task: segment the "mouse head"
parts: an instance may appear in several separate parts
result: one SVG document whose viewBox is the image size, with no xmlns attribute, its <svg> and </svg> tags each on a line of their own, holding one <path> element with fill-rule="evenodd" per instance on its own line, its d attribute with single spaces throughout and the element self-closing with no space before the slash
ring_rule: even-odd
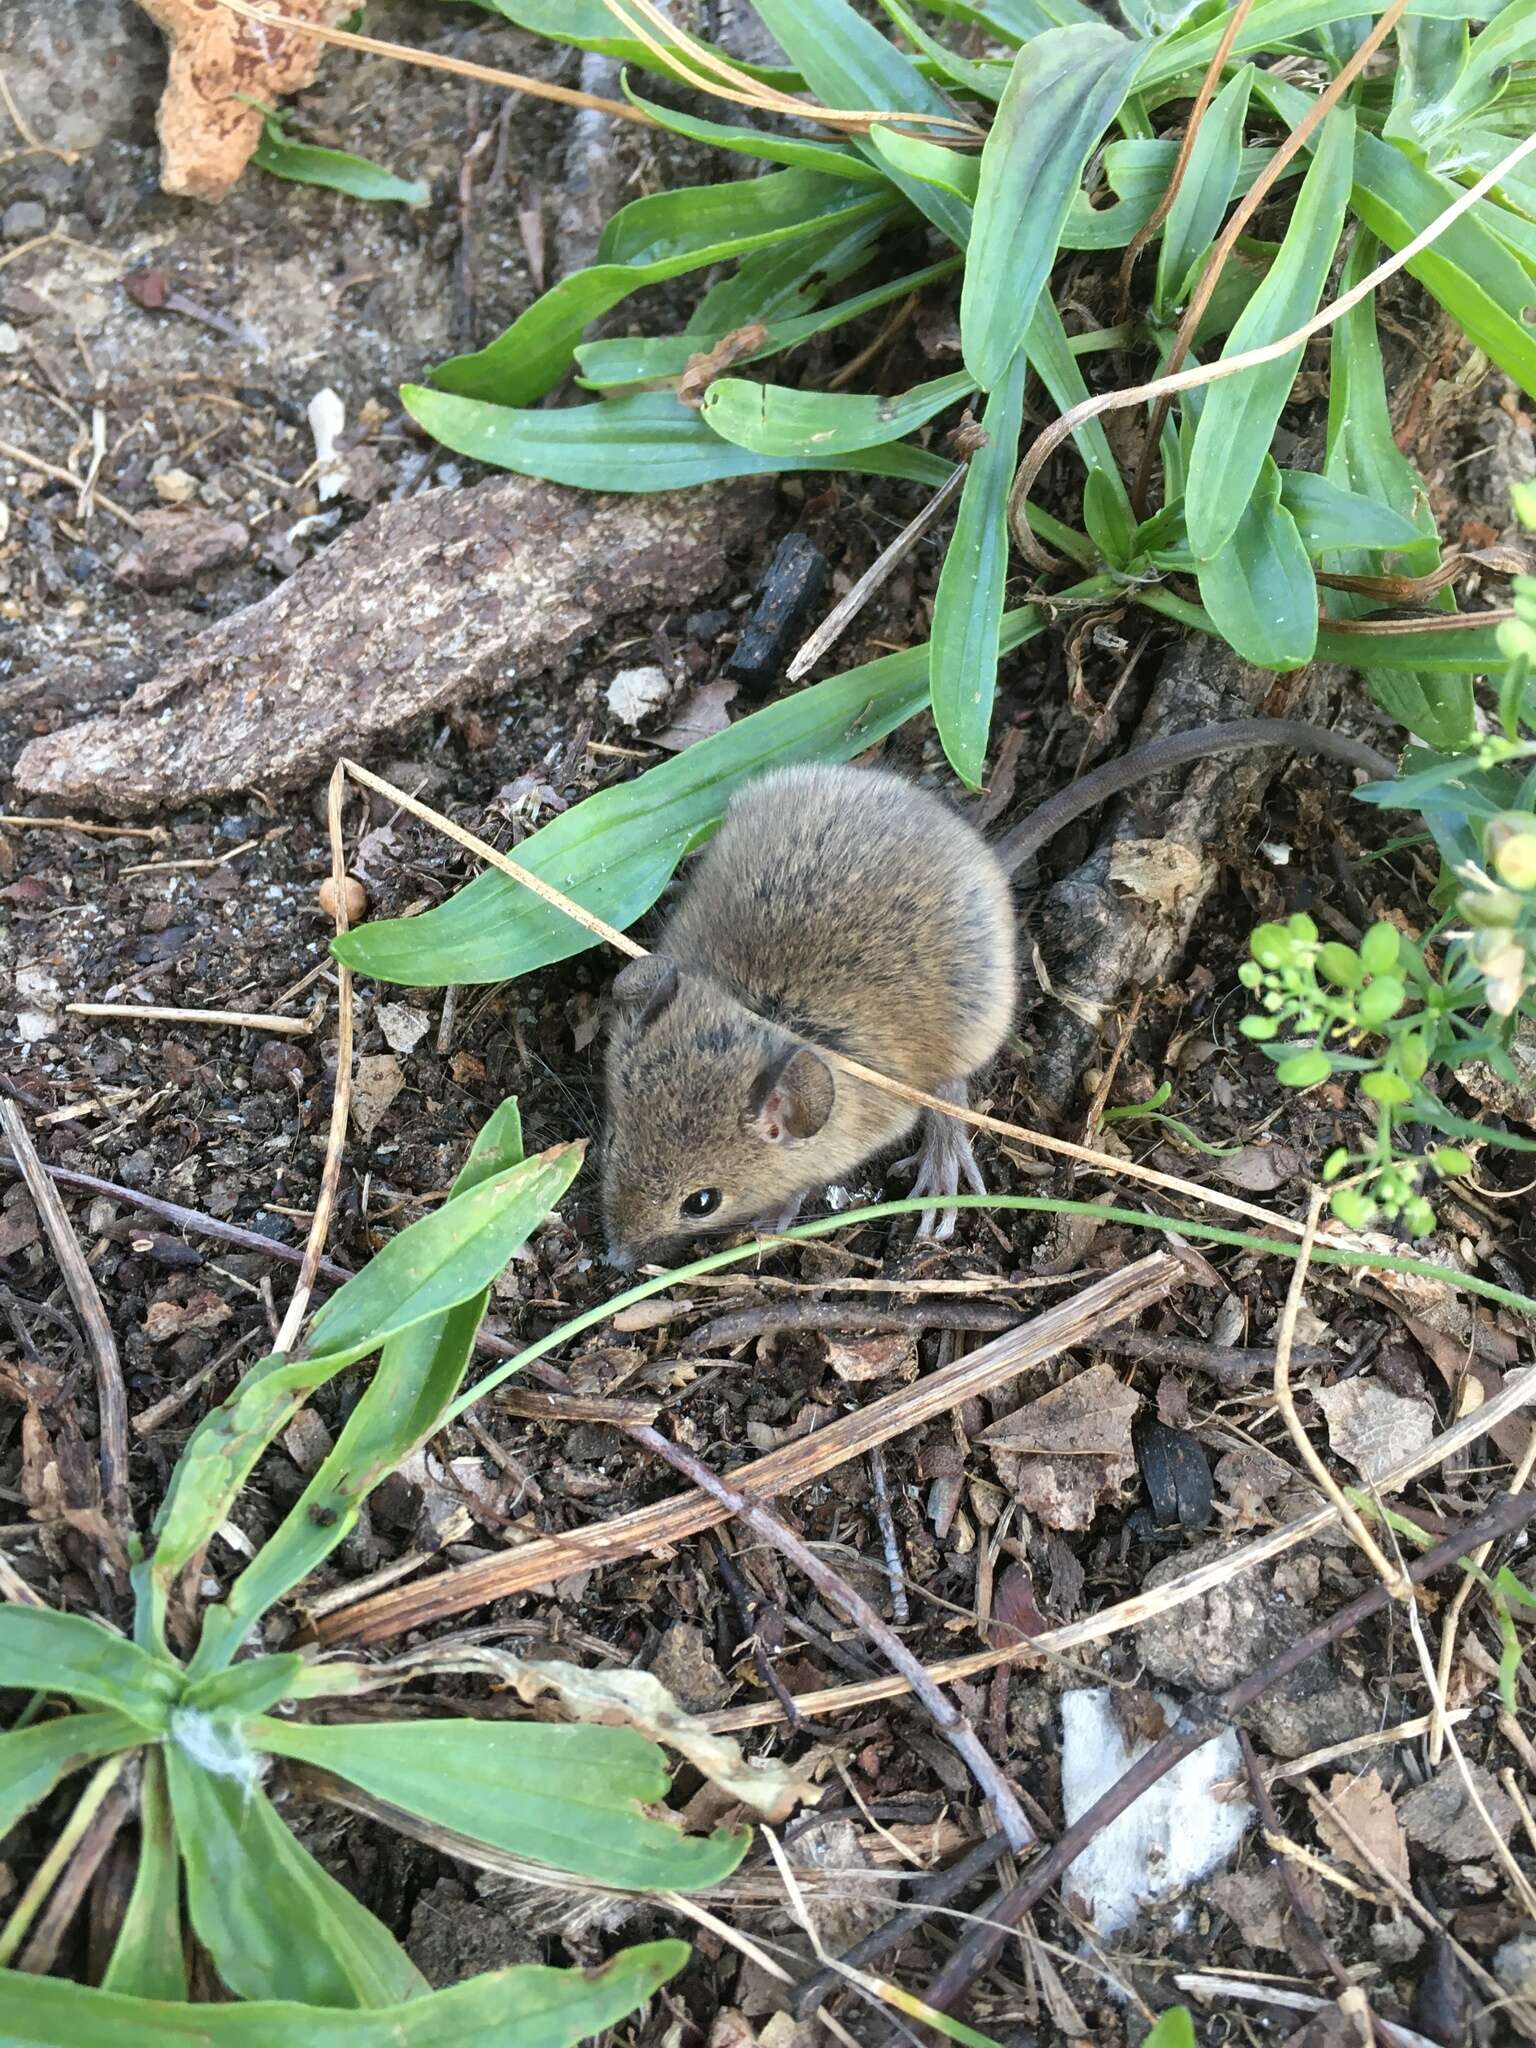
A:
<svg viewBox="0 0 1536 2048">
<path fill-rule="evenodd" d="M 634 961 L 617 976 L 612 989 L 616 1014 L 607 1053 L 608 1134 L 603 1183 L 603 1207 L 610 1261 L 623 1268 L 687 1235 L 741 1228 L 778 1211 L 817 1182 L 814 1141 L 827 1124 L 836 1095 L 832 1070 L 813 1048 L 754 1014 L 705 977 L 682 973 L 670 959 L 654 955 Z"/>
</svg>

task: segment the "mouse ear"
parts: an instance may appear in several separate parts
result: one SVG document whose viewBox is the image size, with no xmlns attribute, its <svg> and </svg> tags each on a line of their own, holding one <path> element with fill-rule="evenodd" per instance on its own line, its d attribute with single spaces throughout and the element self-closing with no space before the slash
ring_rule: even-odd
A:
<svg viewBox="0 0 1536 2048">
<path fill-rule="evenodd" d="M 614 1002 L 640 1025 L 648 1024 L 675 996 L 678 986 L 678 971 L 674 962 L 662 955 L 651 954 L 631 961 L 615 978 L 610 988 Z"/>
<path fill-rule="evenodd" d="M 831 1111 L 836 1091 L 832 1071 L 810 1047 L 801 1046 L 761 1071 L 754 1089 L 746 1128 L 768 1143 L 781 1144 L 807 1139 L 821 1130 Z"/>
</svg>

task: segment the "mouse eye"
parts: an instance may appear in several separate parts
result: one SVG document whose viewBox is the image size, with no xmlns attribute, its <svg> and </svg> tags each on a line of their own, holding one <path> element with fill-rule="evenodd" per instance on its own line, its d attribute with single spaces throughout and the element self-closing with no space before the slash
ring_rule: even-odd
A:
<svg viewBox="0 0 1536 2048">
<path fill-rule="evenodd" d="M 718 1188 L 702 1188 L 685 1197 L 680 1206 L 682 1215 L 691 1219 L 703 1219 L 714 1213 L 721 1206 L 722 1194 Z"/>
</svg>

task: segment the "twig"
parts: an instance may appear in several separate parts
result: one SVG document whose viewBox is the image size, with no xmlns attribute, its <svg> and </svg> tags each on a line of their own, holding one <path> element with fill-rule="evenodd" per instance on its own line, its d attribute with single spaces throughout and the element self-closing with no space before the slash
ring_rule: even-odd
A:
<svg viewBox="0 0 1536 2048">
<path fill-rule="evenodd" d="M 1273 342 L 1127 388 L 1100 394 L 1077 404 L 1041 432 L 1021 461 L 1009 494 L 1009 519 L 1016 546 L 1037 569 L 1050 572 L 1064 566 L 1036 544 L 1024 513 L 1030 488 L 1053 451 L 1089 420 L 1117 410 L 1139 407 L 1150 400 L 1203 386 L 1283 358 L 1326 329 L 1415 258 L 1536 149 L 1536 132 L 1513 148 L 1496 166 L 1460 195 L 1413 238 L 1346 293 L 1289 334 Z M 1423 621 L 1390 622 L 1397 631 L 1424 631 Z M 1343 630 L 1358 631 L 1371 626 L 1370 621 L 1345 622 Z"/>
<path fill-rule="evenodd" d="M 736 1608 L 741 1626 L 748 1641 L 754 1666 L 761 1682 L 777 1701 L 788 1725 L 798 1728 L 800 1720 L 794 1701 L 772 1661 L 762 1637 L 760 1613 L 763 1603 L 754 1600 L 752 1591 L 717 1531 L 711 1531 L 707 1540 L 721 1577 Z"/>
<path fill-rule="evenodd" d="M 11 1101 L 0 1098 L 0 1124 L 50 1242 L 86 1336 L 96 1376 L 101 1486 L 108 1519 L 124 1549 L 131 1547 L 134 1529 L 128 1482 L 129 1456 L 126 1396 L 119 1352 L 101 1297 L 55 1186 L 43 1168 L 19 1110 Z"/>
<path fill-rule="evenodd" d="M 259 1327 L 246 1332 L 214 1357 L 173 1391 L 132 1418 L 132 1428 L 135 1434 L 142 1437 L 152 1435 L 177 1414 L 206 1382 L 228 1363 L 260 1333 Z"/>
<path fill-rule="evenodd" d="M 1392 1564 L 1338 1484 L 1310 1440 L 1298 1414 L 1290 1384 L 1290 1354 L 1321 1214 L 1327 1198 L 1326 1190 L 1315 1189 L 1311 1198 L 1303 1236 L 1277 1331 L 1276 1356 L 1273 1384 L 1274 1398 L 1295 1447 L 1322 1492 L 1332 1502 L 1346 1530 L 1372 1566 L 1393 1599 L 1409 1598 L 1409 1585 L 1400 1568 Z"/>
<path fill-rule="evenodd" d="M 22 814 L 2 814 L 0 818 L 0 826 L 21 829 L 56 829 L 73 831 L 88 836 L 107 838 L 140 838 L 156 843 L 166 843 L 170 836 L 163 828 L 136 828 L 124 825 L 107 825 L 79 820 L 71 817 L 60 818 Z"/>
<path fill-rule="evenodd" d="M 1478 1583 L 1469 1573 L 1457 1589 L 1446 1614 L 1435 1671 L 1435 1685 L 1431 1726 L 1427 1744 L 1428 1761 L 1438 1767 L 1442 1756 L 1447 1727 L 1444 1695 L 1448 1689 L 1461 1613 Z M 1536 1427 L 1533 1427 L 1524 1453 L 1507 1489 L 1511 1493 L 1523 1492 L 1536 1466 Z M 1472 1561 L 1479 1569 L 1486 1565 L 1490 1549 L 1483 1549 Z"/>
<path fill-rule="evenodd" d="M 927 1674 L 923 1665 L 867 1601 L 808 1545 L 765 1507 L 730 1485 L 690 1453 L 648 1425 L 636 1425 L 627 1432 L 632 1440 L 663 1460 L 794 1563 L 830 1604 L 851 1619 L 905 1679 L 943 1737 L 964 1761 L 987 1800 L 1010 1847 L 1018 1853 L 1034 1844 L 1036 1836 L 1016 1797 L 968 1721 Z"/>
<path fill-rule="evenodd" d="M 1017 1312 L 1005 1306 L 973 1302 L 953 1304 L 918 1303 L 873 1310 L 852 1301 L 836 1302 L 781 1300 L 738 1310 L 718 1317 L 690 1334 L 682 1348 L 689 1353 L 715 1351 L 756 1336 L 792 1331 L 855 1328 L 861 1334 L 920 1330 L 928 1328 L 996 1333 L 1014 1326 Z"/>
<path fill-rule="evenodd" d="M 353 1036 L 352 976 L 349 967 L 337 962 L 337 1048 L 331 1117 L 320 1184 L 296 1288 L 273 1344 L 274 1352 L 289 1353 L 299 1334 L 320 1265 L 340 1177 L 351 1095 Z M 345 766 L 338 762 L 328 787 L 328 823 L 331 855 L 335 926 L 338 937 L 347 931 L 346 872 L 342 825 Z"/>
<path fill-rule="evenodd" d="M 1262 1667 L 1211 1700 L 1189 1703 L 1179 1725 L 1159 1740 L 1034 1862 L 1027 1873 L 987 1910 L 984 1920 L 960 1943 L 927 1993 L 927 2003 L 945 2011 L 995 1956 L 1009 1931 L 1104 1829 L 1181 1761 L 1234 1723 L 1264 1692 L 1388 1605 L 1388 1587 L 1378 1582 Z M 1407 1568 L 1413 1584 L 1420 1584 L 1482 1543 L 1517 1529 L 1536 1515 L 1535 1491 L 1508 1498 L 1487 1515 L 1470 1521 Z"/>
<path fill-rule="evenodd" d="M 640 1423 L 652 1423 L 664 1405 L 658 1400 L 643 1401 L 609 1397 L 580 1395 L 507 1386 L 494 1393 L 490 1398 L 501 1412 L 523 1419 L 552 1422 L 595 1423 L 621 1428 Z"/>
<path fill-rule="evenodd" d="M 949 504 L 960 489 L 966 474 L 966 465 L 960 462 L 931 498 L 883 550 L 799 648 L 785 671 L 787 682 L 799 681 L 841 636 L 843 632 L 892 573 L 940 511 Z"/>
<path fill-rule="evenodd" d="M 78 493 L 84 488 L 84 479 L 73 472 L 50 463 L 13 444 L 0 440 L 0 458 L 16 462 L 36 472 L 68 485 Z M 136 532 L 142 531 L 142 522 L 102 493 L 96 492 L 94 501 L 123 524 Z"/>
<path fill-rule="evenodd" d="M 875 1444 L 868 1453 L 874 1507 L 881 1538 L 891 1596 L 893 1617 L 897 1625 L 906 1625 L 909 1620 L 909 1606 L 906 1589 L 906 1578 L 893 1517 L 883 1449 Z"/>
<path fill-rule="evenodd" d="M 85 1017 L 112 1018 L 244 1028 L 294 1036 L 310 1036 L 313 1026 L 305 1019 L 272 1014 L 132 1004 L 78 1002 L 66 1005 L 68 1014 Z"/>
<path fill-rule="evenodd" d="M 1225 1346 L 1193 1339 L 1138 1332 L 1108 1332 L 1097 1346 L 1110 1356 L 1136 1361 L 1150 1361 L 1206 1374 L 1226 1388 L 1241 1387 L 1273 1374 L 1276 1357 L 1275 1346 Z M 1305 1370 L 1324 1367 L 1336 1362 L 1338 1354 L 1326 1345 L 1300 1346 L 1293 1343 L 1290 1354 L 1292 1366 Z"/>
</svg>

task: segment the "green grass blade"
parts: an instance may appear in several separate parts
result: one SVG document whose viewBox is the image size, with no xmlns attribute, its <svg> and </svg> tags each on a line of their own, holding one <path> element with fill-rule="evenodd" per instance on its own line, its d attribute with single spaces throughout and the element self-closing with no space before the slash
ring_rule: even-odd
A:
<svg viewBox="0 0 1536 2048">
<path fill-rule="evenodd" d="M 1159 247 L 1154 296 L 1154 317 L 1161 321 L 1185 301 L 1188 274 L 1210 249 L 1233 197 L 1242 158 L 1242 145 L 1254 74 L 1252 66 L 1245 66 L 1230 78 L 1211 104 L 1197 136 L 1186 173 L 1167 218 Z"/>
<path fill-rule="evenodd" d="M 538 830 L 518 847 L 518 862 L 621 928 L 632 923 L 655 902 L 685 850 L 716 827 L 734 790 L 755 773 L 792 761 L 849 759 L 928 705 L 929 647 L 923 644 L 800 690 L 633 779 L 596 793 Z M 417 918 L 364 923 L 332 948 L 357 971 L 415 987 L 510 979 L 593 946 L 591 935 L 501 874 L 488 870 L 443 905 Z M 1004 622 L 1004 650 L 1043 630 L 1038 614 L 1027 607 Z"/>
<path fill-rule="evenodd" d="M 1314 657 L 1318 631 L 1317 590 L 1314 575 L 1294 519 L 1280 501 L 1279 472 L 1266 456 L 1258 481 L 1231 536 L 1212 557 L 1199 563 L 1198 580 L 1202 600 L 1221 637 L 1244 660 L 1282 672 L 1305 664 Z"/>
<path fill-rule="evenodd" d="M 143 1745 L 148 1731 L 140 1721 L 116 1711 L 71 1714 L 0 1734 L 0 1837 L 52 1791 L 65 1776 L 100 1757 Z M 7 1665 L 7 1683 L 22 1687 L 32 1682 L 19 1674 L 13 1681 Z"/>
<path fill-rule="evenodd" d="M 663 1751 L 631 1730 L 572 1724 L 459 1720 L 317 1725 L 263 1719 L 251 1724 L 251 1738 L 259 1747 L 317 1765 L 425 1820 L 532 1861 L 631 1889 L 692 1889 L 719 1882 L 736 1867 L 749 1844 L 749 1830 L 721 1831 L 706 1837 L 690 1836 L 644 1811 L 665 1800 L 671 1782 Z"/>
<path fill-rule="evenodd" d="M 364 158 L 342 151 L 291 141 L 277 115 L 268 115 L 252 161 L 261 169 L 287 181 L 322 187 L 365 201 L 393 201 L 417 208 L 428 205 L 431 191 L 425 181 L 402 179 Z"/>
<path fill-rule="evenodd" d="M 144 1732 L 161 1733 L 183 1688 L 183 1674 L 172 1662 L 116 1635 L 91 1617 L 8 1603 L 0 1606 L 0 1680 L 6 1687 L 60 1694 L 130 1717 Z"/>
<path fill-rule="evenodd" d="M 478 1975 L 453 1986 L 374 2011 L 321 2008 L 285 1999 L 226 2005 L 159 2002 L 16 1971 L 0 1971 L 0 2008 L 5 2012 L 4 2048 L 569 2048 L 602 2035 L 642 2007 L 689 1959 L 685 1942 L 660 1941 L 626 1949 L 595 1970 L 518 1966 Z"/>
<path fill-rule="evenodd" d="M 974 386 L 968 374 L 963 371 L 920 384 L 895 397 L 845 392 L 805 391 L 728 376 L 714 381 L 705 396 L 701 415 L 709 428 L 725 440 L 764 457 L 820 460 L 898 440 L 969 396 Z"/>
<path fill-rule="evenodd" d="M 987 404 L 981 421 L 989 440 L 970 459 L 954 530 L 940 573 L 932 620 L 932 710 L 945 753 L 958 775 L 972 788 L 981 787 L 993 706 L 1009 549 L 1007 501 L 1017 460 L 1027 363 L 1021 350 Z"/>
<path fill-rule="evenodd" d="M 1496 643 L 1496 628 L 1469 624 L 1448 629 L 1411 628 L 1374 634 L 1323 624 L 1318 629 L 1316 657 L 1372 675 L 1377 672 L 1407 670 L 1446 674 L 1465 671 L 1496 676 L 1507 668 L 1509 659 Z M 1169 590 L 1148 587 L 1130 593 L 1134 602 L 1193 628 L 1222 637 L 1208 613 Z"/>
<path fill-rule="evenodd" d="M 756 321 L 769 322 L 791 319 L 821 306 L 833 288 L 867 268 L 880 252 L 884 236 L 906 211 L 905 202 L 895 198 L 889 208 L 849 224 L 839 223 L 814 234 L 767 246 L 741 258 L 703 293 L 684 324 L 684 334 L 715 337 Z"/>
<path fill-rule="evenodd" d="M 938 487 L 954 466 L 923 450 L 893 443 L 811 456 L 762 456 L 722 439 L 697 412 L 667 392 L 643 393 L 571 408 L 522 410 L 421 387 L 405 386 L 400 393 L 405 409 L 436 439 L 454 451 L 492 465 L 579 488 L 624 492 L 675 490 L 736 477 L 822 469 L 890 476 Z"/>
<path fill-rule="evenodd" d="M 984 390 L 997 384 L 1023 341 L 1051 268 L 1087 159 L 1129 91 L 1145 48 L 1105 25 L 1086 24 L 1050 30 L 1020 51 L 984 148 L 960 314 L 963 351 L 968 370 Z"/>
<path fill-rule="evenodd" d="M 297 1843 L 256 1781 L 252 1757 L 250 1775 L 218 1774 L 193 1758 L 184 1744 L 200 1749 L 200 1720 L 166 1745 L 165 1756 L 176 1839 L 185 1873 L 189 1918 L 225 1986 L 243 1999 L 296 1998 L 306 2005 L 337 2007 L 388 2007 L 423 1995 L 428 1985 L 387 1929 Z"/>
<path fill-rule="evenodd" d="M 1233 538 L 1255 490 L 1279 419 L 1290 396 L 1303 351 L 1299 346 L 1277 362 L 1240 372 L 1205 388 L 1185 495 L 1187 534 L 1197 560 L 1207 563 Z M 1279 255 L 1233 328 L 1222 356 L 1226 359 L 1286 335 L 1316 312 L 1340 235 L 1349 194 L 1355 123 L 1352 111 L 1339 106 L 1324 121 L 1320 142 L 1295 205 Z"/>
<path fill-rule="evenodd" d="M 1348 549 L 1357 550 L 1362 566 L 1384 551 L 1417 550 L 1422 544 L 1422 532 L 1411 520 L 1388 504 L 1308 471 L 1280 470 L 1280 502 L 1293 517 L 1310 556 Z M 1364 571 L 1379 574 L 1379 563 Z"/>
<path fill-rule="evenodd" d="M 472 0 L 475 4 L 523 29 L 583 50 L 614 57 L 625 63 L 693 87 L 694 75 L 671 64 L 638 38 L 624 33 L 603 0 Z M 783 66 L 760 66 L 730 57 L 732 65 L 757 80 L 787 91 L 797 91 L 805 84 L 799 73 Z M 690 40 L 721 59 L 727 54 L 696 35 Z"/>
<path fill-rule="evenodd" d="M 712 120 L 661 105 L 640 95 L 626 79 L 622 84 L 626 98 L 664 128 L 705 146 L 855 182 L 882 184 L 887 180 L 879 165 L 841 145 Z"/>
<path fill-rule="evenodd" d="M 180 1900 L 180 1875 L 163 1757 L 157 1748 L 145 1755 L 140 1795 L 138 1861 L 134 1884 L 102 1982 L 104 1991 L 147 2000 L 176 2001 L 185 1999 L 187 1992 Z"/>
</svg>

